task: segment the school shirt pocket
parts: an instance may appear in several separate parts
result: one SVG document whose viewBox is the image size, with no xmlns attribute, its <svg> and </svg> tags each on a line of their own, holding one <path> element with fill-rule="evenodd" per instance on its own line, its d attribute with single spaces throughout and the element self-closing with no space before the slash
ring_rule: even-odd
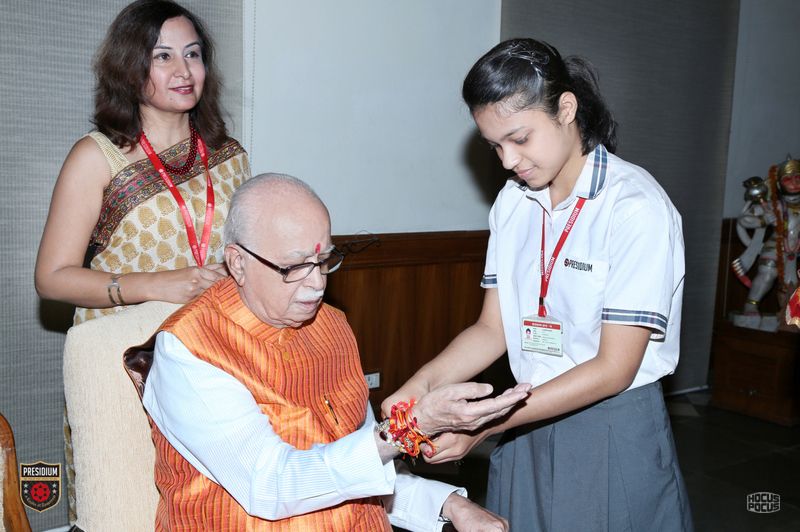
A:
<svg viewBox="0 0 800 532">
<path fill-rule="evenodd" d="M 579 256 L 570 256 L 559 260 L 559 270 L 553 274 L 553 285 L 559 285 L 559 302 L 563 304 L 564 319 L 574 324 L 589 324 L 596 323 L 599 327 L 605 296 L 605 289 L 609 268 L 608 262 Z M 557 273 L 559 279 L 555 279 Z"/>
</svg>

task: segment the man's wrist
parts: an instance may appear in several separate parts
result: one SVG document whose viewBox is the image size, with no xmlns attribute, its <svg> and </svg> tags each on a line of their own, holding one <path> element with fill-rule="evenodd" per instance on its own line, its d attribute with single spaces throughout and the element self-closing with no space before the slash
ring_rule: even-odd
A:
<svg viewBox="0 0 800 532">
<path fill-rule="evenodd" d="M 375 429 L 381 441 L 388 446 L 392 447 L 399 453 L 403 451 L 403 447 L 402 444 L 393 438 L 389 430 L 390 428 L 390 419 L 387 418 L 376 424 Z"/>
<path fill-rule="evenodd" d="M 411 398 L 409 402 L 401 401 L 391 406 L 390 416 L 378 424 L 377 433 L 380 439 L 394 446 L 401 452 L 407 454 L 413 458 L 417 457 L 421 451 L 421 445 L 425 445 L 435 448 L 430 436 L 419 427 L 417 420 L 414 416 L 412 410 L 415 405 L 415 399 Z"/>
<path fill-rule="evenodd" d="M 466 498 L 459 494 L 458 491 L 453 491 L 445 500 L 440 511 L 440 515 L 439 518 L 440 522 L 451 522 L 459 503 L 463 502 Z"/>
</svg>

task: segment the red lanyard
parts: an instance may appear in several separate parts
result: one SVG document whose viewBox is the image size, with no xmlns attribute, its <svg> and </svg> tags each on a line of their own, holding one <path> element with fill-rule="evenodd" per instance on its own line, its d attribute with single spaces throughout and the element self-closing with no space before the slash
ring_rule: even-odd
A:
<svg viewBox="0 0 800 532">
<path fill-rule="evenodd" d="M 193 221 L 185 201 L 165 169 L 163 164 L 153 149 L 143 131 L 139 141 L 141 146 L 178 204 L 183 219 L 192 253 L 197 265 L 202 267 L 205 262 L 215 207 L 215 196 L 208 166 L 208 160 L 206 148 L 203 140 L 198 135 L 198 150 L 205 169 L 207 198 L 206 205 L 206 211 L 202 235 L 199 246 Z"/>
<path fill-rule="evenodd" d="M 538 316 L 543 317 L 547 316 L 544 302 L 549 286 L 553 268 L 556 260 L 585 202 L 585 198 L 579 198 L 556 245 L 546 270 L 544 266 L 545 244 L 545 211 L 543 207 L 542 212 L 542 228 L 541 247 L 540 262 L 541 280 L 539 302 Z"/>
</svg>

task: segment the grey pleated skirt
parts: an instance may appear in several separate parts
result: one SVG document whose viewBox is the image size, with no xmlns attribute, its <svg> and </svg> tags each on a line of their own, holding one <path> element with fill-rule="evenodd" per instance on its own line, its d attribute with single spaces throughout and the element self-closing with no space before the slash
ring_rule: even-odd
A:
<svg viewBox="0 0 800 532">
<path fill-rule="evenodd" d="M 486 507 L 509 520 L 512 532 L 541 531 L 563 532 L 622 531 L 693 531 L 691 513 L 683 479 L 678 465 L 673 438 L 660 384 L 656 382 L 624 393 L 544 425 L 519 427 L 506 433 L 491 457 Z"/>
</svg>

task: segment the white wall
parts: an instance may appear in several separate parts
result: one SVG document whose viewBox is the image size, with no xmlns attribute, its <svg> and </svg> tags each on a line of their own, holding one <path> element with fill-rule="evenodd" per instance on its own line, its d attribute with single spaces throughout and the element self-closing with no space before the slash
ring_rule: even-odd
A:
<svg viewBox="0 0 800 532">
<path fill-rule="evenodd" d="M 334 2 L 327 0 L 245 0 L 245 58 L 243 143 L 248 150 L 254 174 L 269 171 L 289 173 L 310 182 L 331 210 L 334 234 L 349 234 L 364 230 L 376 233 L 478 229 L 485 229 L 493 193 L 503 185 L 499 180 L 492 192 L 482 179 L 481 156 L 466 155 L 475 129 L 460 96 L 461 83 L 473 61 L 499 41 L 501 0 L 345 0 Z"/>
<path fill-rule="evenodd" d="M 740 0 L 739 28 L 730 140 L 725 187 L 724 217 L 736 217 L 744 205 L 742 181 L 752 176 L 766 177 L 770 166 L 782 162 L 789 152 L 795 158 L 800 158 L 800 32 L 800 3 L 795 0 Z"/>
</svg>

